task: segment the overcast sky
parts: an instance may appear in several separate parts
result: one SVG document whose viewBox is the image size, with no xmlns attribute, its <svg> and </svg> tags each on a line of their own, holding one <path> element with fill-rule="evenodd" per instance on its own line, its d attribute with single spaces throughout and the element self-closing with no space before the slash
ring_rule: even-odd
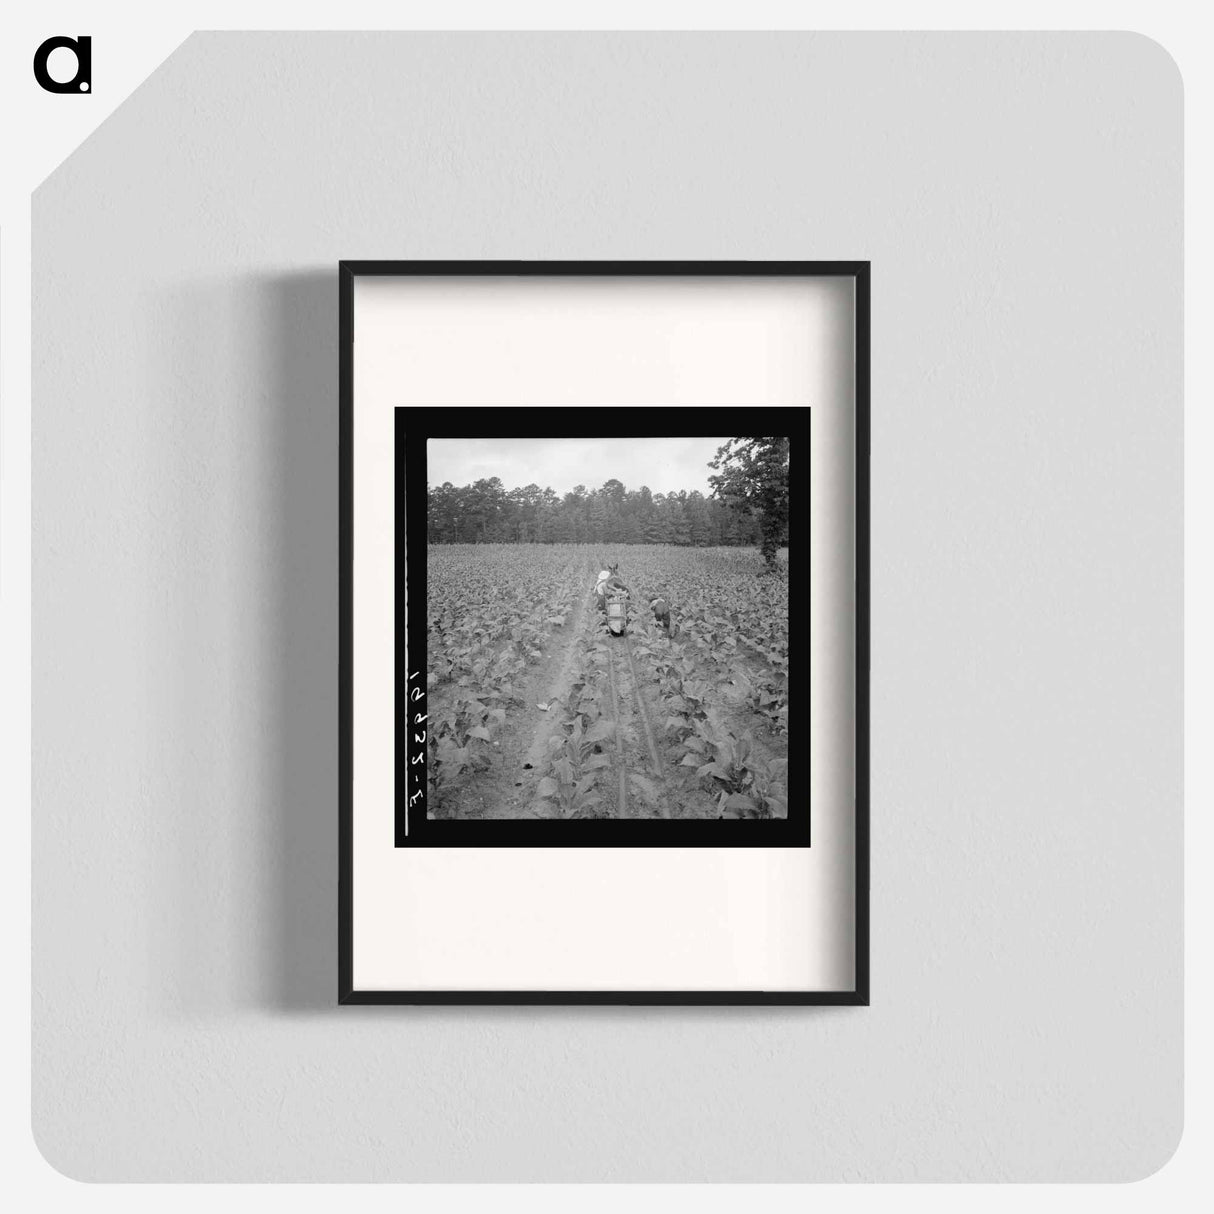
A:
<svg viewBox="0 0 1214 1214">
<path fill-rule="evenodd" d="M 631 491 L 647 485 L 653 493 L 686 490 L 708 491 L 709 462 L 726 438 L 696 438 L 528 439 L 429 439 L 427 446 L 428 482 L 433 487 L 448 481 L 459 487 L 483 478 L 499 477 L 507 491 L 532 484 L 564 494 L 580 483 L 588 489 L 601 487 L 608 479 L 617 478 Z"/>
</svg>

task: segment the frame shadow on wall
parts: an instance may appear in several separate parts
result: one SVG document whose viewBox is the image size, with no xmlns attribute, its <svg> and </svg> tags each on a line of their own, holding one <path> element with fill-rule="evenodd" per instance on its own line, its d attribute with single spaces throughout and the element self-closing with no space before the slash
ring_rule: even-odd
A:
<svg viewBox="0 0 1214 1214">
<path fill-rule="evenodd" d="M 257 848 L 264 884 L 247 905 L 261 923 L 239 923 L 239 936 L 257 940 L 251 947 L 257 1003 L 281 1012 L 352 1014 L 338 1005 L 338 847 L 339 459 L 337 267 L 261 278 L 255 284 L 257 334 L 238 333 L 235 340 L 255 343 L 262 351 L 261 393 L 246 405 L 257 412 L 246 433 L 261 449 L 250 456 L 255 474 L 269 479 L 259 496 L 272 516 L 254 525 L 268 558 L 252 579 L 270 598 L 263 611 L 267 626 L 253 646 L 265 663 L 265 683 L 250 690 L 263 700 L 266 733 L 257 746 L 266 758 L 265 802 L 249 809 L 264 820 Z M 496 1007 L 487 1012 L 533 1018 L 541 1009 Z M 745 1016 L 747 1008 L 705 1008 L 703 1015 Z M 404 1009 L 365 1007 L 360 1014 L 392 1018 Z M 820 1015 L 848 1010 L 818 1007 Z"/>
<path fill-rule="evenodd" d="M 338 653 L 338 482 L 337 283 L 335 270 L 318 270 L 272 279 L 273 303 L 271 365 L 271 418 L 267 429 L 281 479 L 273 528 L 279 567 L 274 582 L 280 641 L 276 656 L 277 702 L 275 751 L 280 769 L 270 810 L 270 918 L 264 933 L 263 967 L 272 1004 L 284 1010 L 330 1011 L 336 1008 L 337 939 Z"/>
</svg>

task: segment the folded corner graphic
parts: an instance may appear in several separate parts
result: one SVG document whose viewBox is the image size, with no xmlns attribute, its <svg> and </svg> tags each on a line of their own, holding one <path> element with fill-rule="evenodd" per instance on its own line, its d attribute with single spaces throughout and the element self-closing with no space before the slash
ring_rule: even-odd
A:
<svg viewBox="0 0 1214 1214">
<path fill-rule="evenodd" d="M 0 180 L 0 223 L 20 229 L 31 195 L 123 105 L 133 97 L 192 35 L 170 16 L 162 25 L 100 19 L 80 27 L 55 30 L 43 13 L 30 12 L 5 23 L 5 70 L 0 72 L 0 105 L 5 113 L 21 115 L 21 121 L 8 123 L 4 132 L 2 176 Z"/>
</svg>

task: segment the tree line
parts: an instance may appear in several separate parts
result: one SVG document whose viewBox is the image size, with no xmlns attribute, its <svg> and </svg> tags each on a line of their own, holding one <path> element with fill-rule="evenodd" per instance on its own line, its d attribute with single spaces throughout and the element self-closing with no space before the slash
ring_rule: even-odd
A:
<svg viewBox="0 0 1214 1214">
<path fill-rule="evenodd" d="M 533 484 L 507 491 L 496 477 L 457 487 L 448 482 L 428 490 L 428 539 L 430 543 L 646 543 L 691 546 L 755 546 L 762 541 L 762 518 L 756 514 L 743 512 L 696 490 L 653 494 L 646 485 L 632 491 L 614 477 L 597 489 L 578 485 L 562 496 Z"/>
</svg>

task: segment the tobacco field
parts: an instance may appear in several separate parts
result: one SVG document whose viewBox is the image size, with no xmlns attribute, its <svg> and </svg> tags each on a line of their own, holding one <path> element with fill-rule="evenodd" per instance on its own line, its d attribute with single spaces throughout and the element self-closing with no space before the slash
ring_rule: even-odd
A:
<svg viewBox="0 0 1214 1214">
<path fill-rule="evenodd" d="M 788 582 L 786 558 L 770 573 L 755 549 L 640 545 L 450 544 L 431 546 L 428 553 L 428 813 L 435 818 L 622 818 L 647 819 L 785 818 L 788 798 Z M 619 562 L 619 575 L 632 591 L 627 635 L 610 636 L 592 590 L 595 576 L 606 559 Z M 648 603 L 661 594 L 672 606 L 671 635 L 656 622 Z"/>
</svg>

